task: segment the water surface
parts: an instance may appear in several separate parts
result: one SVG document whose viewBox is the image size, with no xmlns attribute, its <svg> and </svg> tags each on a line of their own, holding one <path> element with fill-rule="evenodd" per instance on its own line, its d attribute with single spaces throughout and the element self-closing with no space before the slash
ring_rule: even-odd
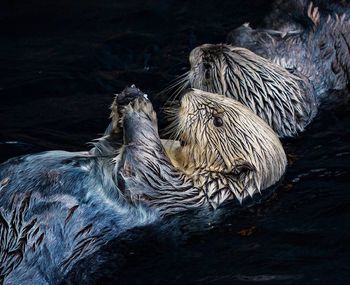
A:
<svg viewBox="0 0 350 285">
<path fill-rule="evenodd" d="M 109 106 L 113 99 L 113 94 L 134 83 L 147 93 L 157 108 L 163 105 L 166 98 L 154 95 L 188 69 L 187 57 L 191 49 L 200 44 L 223 42 L 227 33 L 233 28 L 247 21 L 257 25 L 269 11 L 269 1 L 178 1 L 172 0 L 144 1 L 80 0 L 46 1 L 33 0 L 29 1 L 9 1 L 0 12 L 0 162 L 17 155 L 52 149 L 79 150 L 88 149 L 87 142 L 99 136 L 108 124 Z M 255 206 L 242 208 L 229 204 L 214 213 L 186 213 L 145 228 L 135 229 L 105 247 L 95 257 L 81 263 L 66 281 L 83 284 L 327 284 L 347 284 L 349 276 L 350 241 L 350 191 L 349 187 L 350 137 L 350 106 L 347 99 L 349 95 L 347 91 L 330 94 L 331 103 L 324 106 L 315 120 L 301 136 L 283 142 L 290 159 L 289 168 L 283 180 L 272 195 Z M 159 112 L 159 124 L 164 125 L 163 115 Z"/>
</svg>

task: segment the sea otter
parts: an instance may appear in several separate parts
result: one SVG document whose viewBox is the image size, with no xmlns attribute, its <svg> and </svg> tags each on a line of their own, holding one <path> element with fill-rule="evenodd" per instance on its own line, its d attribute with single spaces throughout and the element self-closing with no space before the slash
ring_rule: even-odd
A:
<svg viewBox="0 0 350 285">
<path fill-rule="evenodd" d="M 327 15 L 312 4 L 307 5 L 308 1 L 302 0 L 303 21 L 280 22 L 280 30 L 264 29 L 252 30 L 247 23 L 229 34 L 228 39 L 229 44 L 205 44 L 194 49 L 189 56 L 191 67 L 188 77 L 188 81 L 191 87 L 231 97 L 241 102 L 263 119 L 282 137 L 293 136 L 304 130 L 316 114 L 320 100 L 321 95 L 331 89 L 340 89 L 345 88 L 349 80 L 350 60 L 350 25 L 349 10 L 343 7 L 344 13 L 338 14 L 327 10 Z"/>
<path fill-rule="evenodd" d="M 158 134 L 157 119 L 151 103 L 140 90 L 127 89 L 115 103 L 126 101 L 123 107 L 112 105 L 112 123 L 105 137 L 97 141 L 94 148 L 88 152 L 50 151 L 11 159 L 0 165 L 0 261 L 0 284 L 59 284 L 76 262 L 94 253 L 102 245 L 130 228 L 151 223 L 164 216 L 191 209 L 206 208 L 215 208 L 225 201 L 236 197 L 241 201 L 261 191 L 277 182 L 285 171 L 286 157 L 278 138 L 270 127 L 247 108 L 230 98 L 217 102 L 217 95 L 191 89 L 182 97 L 180 109 L 175 114 L 176 123 L 174 130 L 181 142 L 163 144 Z M 122 125 L 123 145 L 116 151 L 115 137 Z"/>
<path fill-rule="evenodd" d="M 317 101 L 310 81 L 306 78 L 299 77 L 289 72 L 280 66 L 244 48 L 239 48 L 224 44 L 217 45 L 205 44 L 193 50 L 190 55 L 191 70 L 189 74 L 189 82 L 192 87 L 207 91 L 224 95 L 237 100 L 248 107 L 256 114 L 271 126 L 280 137 L 293 136 L 304 130 L 305 126 L 312 120 L 317 111 Z"/>
</svg>

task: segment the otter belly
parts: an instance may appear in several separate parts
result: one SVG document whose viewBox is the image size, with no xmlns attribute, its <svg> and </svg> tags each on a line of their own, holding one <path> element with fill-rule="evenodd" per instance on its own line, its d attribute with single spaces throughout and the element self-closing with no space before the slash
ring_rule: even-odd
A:
<svg viewBox="0 0 350 285">
<path fill-rule="evenodd" d="M 130 227 L 150 223 L 155 219 L 155 215 L 143 208 L 129 205 L 121 196 L 112 178 L 113 165 L 110 158 L 100 158 L 90 156 L 86 153 L 73 153 L 61 151 L 53 151 L 11 159 L 0 166 L 0 236 L 1 240 L 0 257 L 0 279 L 4 280 L 4 284 L 56 284 L 63 280 L 65 275 L 77 261 L 93 253 L 102 245 Z"/>
</svg>

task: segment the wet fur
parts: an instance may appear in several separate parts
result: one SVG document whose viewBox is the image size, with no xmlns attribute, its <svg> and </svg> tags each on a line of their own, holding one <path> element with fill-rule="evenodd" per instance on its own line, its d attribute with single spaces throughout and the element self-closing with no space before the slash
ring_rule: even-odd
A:
<svg viewBox="0 0 350 285">
<path fill-rule="evenodd" d="M 190 55 L 191 71 L 189 75 L 189 79 L 191 86 L 205 91 L 222 94 L 233 99 L 237 100 L 249 108 L 256 114 L 271 126 L 280 137 L 293 136 L 300 132 L 305 128 L 315 115 L 317 110 L 317 102 L 311 84 L 307 79 L 296 76 L 290 73 L 285 69 L 275 64 L 244 48 L 237 48 L 226 44 L 215 45 L 205 44 L 193 50 Z"/>
<path fill-rule="evenodd" d="M 241 202 L 248 197 L 252 197 L 263 190 L 276 183 L 284 173 L 286 166 L 286 158 L 282 145 L 273 130 L 262 120 L 239 102 L 229 98 L 223 98 L 218 102 L 217 95 L 199 90 L 191 89 L 181 98 L 181 106 L 175 120 L 175 131 L 181 141 L 186 144 L 177 151 L 180 158 L 179 167 L 193 183 L 198 188 L 204 193 L 209 204 L 215 208 L 226 200 L 237 199 Z M 213 122 L 216 116 L 220 117 L 223 122 L 222 126 L 216 127 Z"/>
<path fill-rule="evenodd" d="M 146 205 L 140 201 L 131 200 L 127 196 L 124 188 L 119 185 L 118 174 L 119 156 L 112 156 L 108 155 L 113 146 L 108 144 L 109 139 L 105 138 L 99 141 L 104 145 L 89 152 L 80 152 L 74 153 L 62 151 L 52 151 L 15 158 L 0 165 L 0 240 L 1 244 L 0 255 L 0 283 L 9 284 L 59 284 L 72 267 L 78 261 L 94 253 L 99 247 L 128 229 L 150 223 L 159 218 L 159 211 Z M 95 155 L 104 149 L 108 151 L 101 156 Z M 146 128 L 142 129 L 146 132 L 150 130 Z M 139 123 L 143 125 L 142 119 Z"/>
<path fill-rule="evenodd" d="M 0 227 L 1 243 L 0 258 L 1 262 L 0 275 L 5 284 L 58 284 L 69 271 L 76 262 L 90 255 L 109 240 L 113 239 L 128 228 L 148 223 L 156 220 L 157 214 L 140 205 L 136 206 L 127 202 L 119 190 L 112 176 L 114 165 L 111 158 L 100 158 L 91 156 L 85 153 L 72 153 L 60 151 L 53 151 L 12 159 L 0 166 L 0 176 L 2 180 L 0 203 Z"/>
<path fill-rule="evenodd" d="M 158 135 L 157 120 L 150 101 L 142 97 L 136 99 L 126 107 L 123 119 L 124 143 L 116 156 L 110 155 L 114 145 L 108 145 L 111 138 L 108 134 L 89 152 L 78 152 L 52 151 L 15 158 L 0 165 L 0 240 L 1 244 L 0 257 L 0 282 L 7 284 L 59 284 L 74 265 L 80 260 L 91 256 L 103 245 L 130 228 L 151 223 L 163 216 L 201 207 L 208 208 L 216 208 L 221 202 L 237 197 L 241 202 L 246 196 L 256 194 L 281 178 L 286 164 L 286 158 L 280 143 L 266 124 L 258 118 L 255 125 L 253 114 L 243 106 L 233 103 L 229 106 L 238 109 L 242 116 L 237 123 L 244 123 L 244 116 L 251 117 L 237 135 L 244 135 L 227 144 L 230 149 L 235 149 L 239 143 L 241 147 L 252 139 L 253 144 L 257 143 L 257 133 L 251 132 L 252 123 L 258 129 L 270 137 L 264 142 L 270 150 L 268 156 L 261 156 L 261 151 L 257 151 L 249 146 L 238 161 L 233 152 L 228 152 L 227 161 L 231 161 L 231 165 L 215 173 L 204 169 L 192 175 L 174 166 L 168 156 Z M 228 197 L 226 188 L 218 187 L 213 189 L 213 185 L 222 186 L 223 177 L 231 183 L 223 185 L 231 191 Z M 201 149 L 192 149 L 193 155 L 200 154 Z M 269 158 L 275 149 L 275 163 Z M 195 137 L 202 128 L 198 128 L 192 133 Z M 199 93 L 198 98 L 206 99 Z M 203 152 L 203 157 L 207 157 L 207 153 Z M 206 181 L 204 185 L 197 181 Z M 249 161 L 249 153 L 253 156 Z M 107 132 L 114 133 L 110 128 Z"/>
<path fill-rule="evenodd" d="M 189 82 L 192 87 L 234 98 L 248 107 L 256 114 L 263 119 L 282 137 L 294 136 L 303 131 L 317 113 L 318 106 L 325 92 L 332 89 L 342 89 L 347 86 L 350 74 L 350 20 L 349 4 L 328 4 L 324 1 L 317 1 L 320 7 L 307 0 L 292 0 L 288 1 L 277 1 L 274 12 L 266 19 L 266 23 L 271 25 L 266 28 L 252 29 L 249 24 L 245 24 L 231 32 L 228 37 L 228 45 L 213 45 L 205 44 L 193 50 L 190 56 L 191 70 L 189 74 Z"/>
<path fill-rule="evenodd" d="M 304 0 L 292 0 L 281 3 L 277 2 L 273 13 L 266 20 L 269 29 L 251 29 L 249 25 L 245 25 L 231 32 L 228 37 L 228 42 L 233 45 L 247 48 L 254 52 L 291 71 L 308 78 L 318 96 L 331 89 L 344 89 L 347 85 L 349 80 L 350 72 L 350 5 L 346 4 L 326 3 L 330 1 L 318 1 L 314 4 L 313 2 Z"/>
</svg>

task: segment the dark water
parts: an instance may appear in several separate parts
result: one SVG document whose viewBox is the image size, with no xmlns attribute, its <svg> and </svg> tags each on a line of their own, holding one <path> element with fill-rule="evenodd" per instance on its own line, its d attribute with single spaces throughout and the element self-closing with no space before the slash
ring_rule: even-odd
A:
<svg viewBox="0 0 350 285">
<path fill-rule="evenodd" d="M 0 161 L 16 155 L 52 149 L 83 150 L 89 148 L 85 143 L 99 136 L 108 124 L 109 106 L 115 93 L 121 91 L 126 85 L 134 83 L 148 94 L 158 108 L 166 99 L 154 95 L 169 85 L 170 81 L 188 69 L 187 57 L 192 48 L 206 42 L 216 43 L 223 42 L 228 31 L 247 20 L 256 25 L 269 11 L 269 1 L 177 1 L 173 0 L 143 1 L 82 0 L 44 1 L 8 1 L 0 10 Z M 135 229 L 104 248 L 92 258 L 83 262 L 70 276 L 68 281 L 84 284 L 265 284 L 348 284 L 350 275 L 350 165 L 350 106 L 347 92 L 330 94 L 331 102 L 324 106 L 319 115 L 306 132 L 297 138 L 283 141 L 290 158 L 290 165 L 282 182 L 271 196 L 253 207 L 241 208 L 228 205 L 214 213 L 188 213 L 145 228 Z M 165 123 L 160 112 L 160 125 Z"/>
</svg>

